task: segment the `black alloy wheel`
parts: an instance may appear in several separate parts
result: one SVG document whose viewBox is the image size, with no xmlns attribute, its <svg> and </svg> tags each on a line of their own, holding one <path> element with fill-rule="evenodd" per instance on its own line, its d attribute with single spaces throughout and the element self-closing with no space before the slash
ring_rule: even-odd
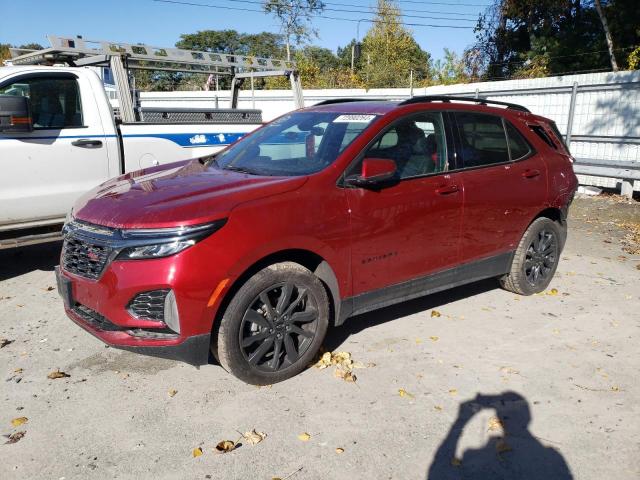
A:
<svg viewBox="0 0 640 480">
<path fill-rule="evenodd" d="M 245 382 L 256 385 L 272 384 L 291 378 L 309 366 L 321 346 L 329 325 L 331 306 L 327 289 L 319 278 L 311 271 L 298 263 L 282 262 L 270 265 L 255 273 L 243 283 L 231 299 L 220 320 L 214 323 L 211 350 L 223 368 Z"/>
<path fill-rule="evenodd" d="M 535 287 L 542 284 L 547 284 L 553 274 L 558 255 L 558 243 L 556 233 L 542 228 L 534 237 L 527 249 L 523 267 L 526 278 L 530 285 Z"/>
<path fill-rule="evenodd" d="M 249 364 L 262 371 L 274 372 L 293 365 L 309 348 L 317 332 L 319 315 L 317 305 L 304 286 L 289 282 L 269 287 L 256 296 L 244 313 L 239 333 L 239 338 L 243 355 Z"/>
<path fill-rule="evenodd" d="M 544 291 L 551 281 L 556 271 L 566 235 L 566 228 L 561 222 L 545 217 L 539 217 L 532 222 L 524 233 L 513 255 L 510 270 L 499 278 L 500 285 L 505 289 L 521 295 L 530 295 Z"/>
</svg>

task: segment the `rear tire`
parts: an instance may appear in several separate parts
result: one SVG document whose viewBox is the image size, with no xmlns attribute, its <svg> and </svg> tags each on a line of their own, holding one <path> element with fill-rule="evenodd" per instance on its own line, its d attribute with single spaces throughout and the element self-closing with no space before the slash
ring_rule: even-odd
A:
<svg viewBox="0 0 640 480">
<path fill-rule="evenodd" d="M 566 235 L 562 226 L 547 217 L 540 217 L 533 221 L 524 234 L 515 252 L 510 271 L 499 279 L 501 287 L 509 291 L 523 295 L 530 295 L 544 291 L 551 281 L 556 270 Z"/>
<path fill-rule="evenodd" d="M 212 338 L 212 349 L 223 368 L 245 382 L 256 385 L 266 385 L 282 381 L 297 375 L 309 365 L 323 342 L 329 323 L 329 300 L 323 284 L 312 272 L 297 263 L 284 262 L 268 266 L 255 274 L 239 289 L 230 302 L 221 320 L 216 338 Z"/>
</svg>

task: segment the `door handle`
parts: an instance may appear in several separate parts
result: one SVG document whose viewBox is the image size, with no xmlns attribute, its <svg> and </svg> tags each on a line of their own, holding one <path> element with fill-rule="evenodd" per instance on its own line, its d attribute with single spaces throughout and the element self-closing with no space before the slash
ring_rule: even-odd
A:
<svg viewBox="0 0 640 480">
<path fill-rule="evenodd" d="M 533 178 L 540 176 L 541 172 L 539 170 L 535 169 L 527 169 L 529 170 L 525 170 L 522 174 L 523 177 L 528 179 Z"/>
<path fill-rule="evenodd" d="M 71 143 L 74 146 L 84 148 L 100 148 L 102 145 L 102 141 L 98 140 L 86 139 L 78 139 L 80 140 L 76 140 Z"/>
<path fill-rule="evenodd" d="M 459 191 L 458 185 L 453 184 L 455 185 L 448 185 L 440 187 L 435 190 L 436 193 L 440 195 L 446 195 L 456 193 Z"/>
</svg>

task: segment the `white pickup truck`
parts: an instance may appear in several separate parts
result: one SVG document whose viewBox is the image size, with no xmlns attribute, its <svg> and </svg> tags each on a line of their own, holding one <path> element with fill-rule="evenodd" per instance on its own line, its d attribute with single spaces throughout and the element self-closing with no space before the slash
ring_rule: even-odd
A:
<svg viewBox="0 0 640 480">
<path fill-rule="evenodd" d="M 152 166 L 211 154 L 235 141 L 262 124 L 261 112 L 257 110 L 221 109 L 217 108 L 182 111 L 167 109 L 142 109 L 130 101 L 129 121 L 116 117 L 95 67 L 65 66 L 47 66 L 33 65 L 0 67 L 0 159 L 2 166 L 0 177 L 0 249 L 41 242 L 57 238 L 63 221 L 75 199 L 88 190 L 114 176 Z M 39 52 L 70 53 L 55 44 L 54 48 Z M 167 53 L 183 52 L 176 49 L 163 49 L 165 65 Z M 94 55 L 78 54 L 78 58 L 95 59 L 99 50 Z M 134 46 L 130 56 L 141 55 L 139 46 Z M 123 100 L 123 89 L 129 90 L 127 82 L 119 93 Z M 130 76 L 125 74 L 119 77 L 126 82 Z M 233 70 L 235 83 L 238 72 Z M 73 53 L 80 48 L 74 44 Z M 30 58 L 28 54 L 16 58 Z"/>
</svg>

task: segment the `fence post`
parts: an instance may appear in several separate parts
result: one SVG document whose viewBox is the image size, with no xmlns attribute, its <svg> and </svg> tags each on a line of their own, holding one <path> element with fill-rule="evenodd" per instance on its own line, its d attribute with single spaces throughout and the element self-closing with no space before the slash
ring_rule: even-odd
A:
<svg viewBox="0 0 640 480">
<path fill-rule="evenodd" d="M 572 89 L 570 103 L 566 133 L 565 142 L 568 148 L 570 147 L 572 131 L 574 121 L 576 100 L 578 87 L 578 82 L 574 82 Z"/>
</svg>

